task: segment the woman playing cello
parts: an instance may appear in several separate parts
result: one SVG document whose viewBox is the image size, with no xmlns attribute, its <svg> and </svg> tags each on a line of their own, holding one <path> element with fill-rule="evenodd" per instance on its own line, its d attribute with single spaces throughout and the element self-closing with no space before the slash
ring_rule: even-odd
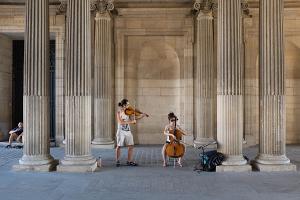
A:
<svg viewBox="0 0 300 200">
<path fill-rule="evenodd" d="M 166 142 L 163 147 L 162 150 L 163 166 L 165 167 L 167 166 L 166 159 L 167 155 L 167 151 L 166 150 L 171 141 L 175 141 L 180 142 L 178 141 L 182 138 L 175 138 L 177 137 L 173 134 L 177 131 L 184 135 L 186 135 L 182 129 L 176 123 L 178 119 L 176 115 L 172 112 L 168 114 L 168 116 L 169 124 L 165 126 L 164 133 L 167 137 L 166 140 Z M 178 159 L 177 164 L 181 167 L 182 167 L 181 160 L 185 149 L 183 145 L 178 143 L 178 145 L 182 145 L 181 147 L 181 151 L 183 151 L 182 156 L 179 156 Z"/>
</svg>

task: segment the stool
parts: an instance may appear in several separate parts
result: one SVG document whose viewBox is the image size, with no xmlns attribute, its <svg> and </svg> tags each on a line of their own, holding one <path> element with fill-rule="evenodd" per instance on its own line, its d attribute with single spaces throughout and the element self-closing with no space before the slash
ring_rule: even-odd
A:
<svg viewBox="0 0 300 200">
<path fill-rule="evenodd" d="M 171 162 L 173 162 L 173 168 L 177 167 L 176 166 L 176 162 L 179 161 L 177 159 L 179 158 L 169 157 L 168 158 L 168 163 Z"/>
</svg>

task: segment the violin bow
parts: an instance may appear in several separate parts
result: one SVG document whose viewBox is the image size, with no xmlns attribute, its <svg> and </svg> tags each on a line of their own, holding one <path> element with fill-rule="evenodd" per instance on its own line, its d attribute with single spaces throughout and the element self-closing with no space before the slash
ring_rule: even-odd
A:
<svg viewBox="0 0 300 200">
<path fill-rule="evenodd" d="M 136 109 L 135 108 L 135 100 L 134 103 L 133 107 L 134 111 L 134 120 L 136 120 L 135 113 Z"/>
</svg>

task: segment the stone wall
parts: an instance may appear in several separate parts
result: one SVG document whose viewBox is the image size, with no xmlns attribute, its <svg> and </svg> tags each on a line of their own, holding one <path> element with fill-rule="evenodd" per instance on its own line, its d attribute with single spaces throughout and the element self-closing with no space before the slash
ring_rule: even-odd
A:
<svg viewBox="0 0 300 200">
<path fill-rule="evenodd" d="M 1 141 L 8 138 L 8 132 L 11 128 L 12 124 L 11 125 L 12 115 L 12 103 L 11 105 L 12 97 L 12 40 L 8 37 L 2 34 L 0 34 L 0 95 L 0 130 L 0 141 Z"/>
<path fill-rule="evenodd" d="M 190 9 L 161 9 L 159 8 L 140 9 L 119 9 L 119 15 L 115 20 L 115 34 L 116 54 L 115 58 L 116 90 L 116 103 L 123 98 L 128 98 L 132 105 L 149 114 L 149 118 L 143 119 L 136 124 L 132 126 L 135 142 L 141 144 L 157 144 L 164 143 L 165 139 L 163 132 L 164 127 L 168 122 L 167 116 L 170 111 L 174 112 L 179 118 L 179 123 L 192 135 L 192 120 L 193 116 L 192 103 L 192 97 L 193 93 L 192 82 L 193 71 L 192 62 L 192 49 L 193 19 L 189 15 Z M 194 138 L 190 137 L 185 140 L 191 142 Z"/>
</svg>

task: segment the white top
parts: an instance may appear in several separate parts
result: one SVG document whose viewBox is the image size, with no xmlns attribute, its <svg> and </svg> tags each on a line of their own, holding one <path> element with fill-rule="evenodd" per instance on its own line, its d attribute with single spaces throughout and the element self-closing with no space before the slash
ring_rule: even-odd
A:
<svg viewBox="0 0 300 200">
<path fill-rule="evenodd" d="M 118 130 L 125 131 L 130 131 L 130 127 L 129 124 L 122 124 L 118 123 Z M 129 116 L 124 113 L 125 112 L 119 111 L 120 115 L 120 117 L 123 121 L 127 122 L 131 120 L 130 119 Z"/>
<path fill-rule="evenodd" d="M 173 131 L 171 132 L 169 131 L 170 127 L 168 124 L 167 131 L 166 133 L 171 134 L 175 133 Z M 168 142 L 170 142 L 170 137 L 168 134 L 166 140 Z M 181 128 L 177 123 L 176 128 L 177 129 L 181 129 Z"/>
</svg>

